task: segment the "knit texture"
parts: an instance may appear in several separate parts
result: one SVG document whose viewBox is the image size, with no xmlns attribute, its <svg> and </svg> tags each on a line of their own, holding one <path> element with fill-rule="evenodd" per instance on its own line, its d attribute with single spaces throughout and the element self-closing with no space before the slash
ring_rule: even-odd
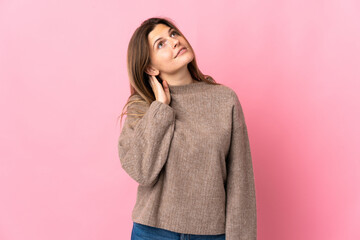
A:
<svg viewBox="0 0 360 240">
<path fill-rule="evenodd" d="M 136 105 L 144 110 L 145 114 L 142 118 L 137 120 L 134 116 L 126 116 L 118 141 L 119 156 L 122 167 L 132 179 L 138 183 L 136 202 L 132 212 L 132 220 L 135 222 L 184 234 L 214 235 L 225 233 L 227 240 L 255 240 L 257 236 L 257 222 L 255 189 L 253 169 L 248 134 L 243 112 L 240 102 L 235 91 L 224 85 L 214 85 L 203 82 L 197 82 L 185 85 L 177 86 L 170 85 L 171 101 L 169 105 L 156 100 L 149 105 L 141 104 Z M 128 113 L 135 112 L 136 103 L 128 108 Z"/>
</svg>

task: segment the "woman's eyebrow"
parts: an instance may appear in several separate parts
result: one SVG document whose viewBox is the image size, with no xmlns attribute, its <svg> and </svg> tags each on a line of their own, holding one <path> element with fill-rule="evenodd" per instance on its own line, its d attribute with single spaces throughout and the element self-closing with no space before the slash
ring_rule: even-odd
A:
<svg viewBox="0 0 360 240">
<path fill-rule="evenodd" d="M 156 39 L 153 45 L 153 49 L 155 47 L 155 43 L 159 40 L 163 38 L 161 37 L 157 39 Z M 168 31 L 168 33 L 172 32 L 170 31 L 174 29 L 170 27 Z"/>
</svg>

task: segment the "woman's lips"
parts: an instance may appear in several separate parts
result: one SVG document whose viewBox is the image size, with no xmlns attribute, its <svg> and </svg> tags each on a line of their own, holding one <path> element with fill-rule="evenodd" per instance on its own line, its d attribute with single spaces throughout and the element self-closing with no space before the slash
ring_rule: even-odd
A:
<svg viewBox="0 0 360 240">
<path fill-rule="evenodd" d="M 188 50 L 185 48 L 184 48 L 180 50 L 176 57 L 182 54 Z"/>
</svg>

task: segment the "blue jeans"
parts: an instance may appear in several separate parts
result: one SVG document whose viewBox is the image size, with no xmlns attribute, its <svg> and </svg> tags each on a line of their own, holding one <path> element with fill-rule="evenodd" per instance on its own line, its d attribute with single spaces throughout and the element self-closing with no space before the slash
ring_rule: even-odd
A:
<svg viewBox="0 0 360 240">
<path fill-rule="evenodd" d="M 211 235 L 202 235 L 184 234 L 171 231 L 163 229 L 145 225 L 139 223 L 133 222 L 133 227 L 131 235 L 131 240 L 225 240 L 225 234 Z"/>
</svg>

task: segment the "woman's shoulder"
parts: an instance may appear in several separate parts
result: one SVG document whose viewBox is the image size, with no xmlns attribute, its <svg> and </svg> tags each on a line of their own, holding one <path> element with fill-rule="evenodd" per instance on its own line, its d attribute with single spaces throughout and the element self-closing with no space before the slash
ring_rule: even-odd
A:
<svg viewBox="0 0 360 240">
<path fill-rule="evenodd" d="M 227 99 L 229 101 L 234 104 L 237 102 L 239 102 L 238 94 L 236 92 L 233 88 L 225 84 L 217 84 L 219 85 L 214 85 L 212 89 L 213 89 L 214 93 L 215 94 L 223 98 L 223 99 Z"/>
<path fill-rule="evenodd" d="M 149 104 L 138 94 L 133 94 L 131 95 L 130 95 L 127 101 L 127 112 L 133 114 L 143 114 L 149 108 Z"/>
</svg>

